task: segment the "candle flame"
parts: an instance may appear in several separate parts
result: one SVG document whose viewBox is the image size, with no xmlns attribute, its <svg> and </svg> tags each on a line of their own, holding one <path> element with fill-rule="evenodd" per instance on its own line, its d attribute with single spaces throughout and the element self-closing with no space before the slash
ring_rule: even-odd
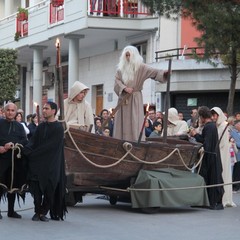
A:
<svg viewBox="0 0 240 240">
<path fill-rule="evenodd" d="M 59 38 L 57 38 L 55 44 L 56 48 L 59 48 L 60 46 L 60 42 Z"/>
<path fill-rule="evenodd" d="M 36 102 L 34 102 L 34 106 L 37 107 L 38 105 L 38 103 Z"/>
<path fill-rule="evenodd" d="M 110 114 L 112 114 L 112 108 L 110 108 L 109 111 Z"/>
<path fill-rule="evenodd" d="M 146 108 L 146 112 L 150 111 L 149 110 L 150 104 L 148 103 Z"/>
</svg>

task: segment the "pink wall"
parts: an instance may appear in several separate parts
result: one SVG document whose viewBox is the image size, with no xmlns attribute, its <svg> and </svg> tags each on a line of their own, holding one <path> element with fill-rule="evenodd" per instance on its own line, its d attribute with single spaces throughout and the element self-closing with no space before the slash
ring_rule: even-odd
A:
<svg viewBox="0 0 240 240">
<path fill-rule="evenodd" d="M 190 19 L 183 19 L 182 17 L 181 26 L 181 47 L 184 47 L 184 45 L 187 45 L 187 47 L 197 47 L 197 45 L 195 41 L 194 43 L 194 38 L 200 36 L 200 32 L 197 31 L 193 25 L 192 27 L 192 20 Z"/>
</svg>

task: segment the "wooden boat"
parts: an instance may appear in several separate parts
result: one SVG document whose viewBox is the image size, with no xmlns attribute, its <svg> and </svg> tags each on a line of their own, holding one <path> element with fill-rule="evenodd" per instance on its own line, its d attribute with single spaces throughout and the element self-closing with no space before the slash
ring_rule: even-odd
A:
<svg viewBox="0 0 240 240">
<path fill-rule="evenodd" d="M 139 170 L 143 169 L 147 170 L 170 167 L 182 170 L 190 170 L 199 159 L 199 150 L 202 145 L 190 143 L 186 141 L 173 139 L 168 139 L 166 143 L 162 142 L 150 141 L 140 142 L 140 143 L 121 140 L 109 137 L 101 136 L 77 129 L 70 128 L 65 135 L 65 148 L 66 170 L 68 178 L 68 185 L 73 191 L 77 192 L 94 193 L 103 192 L 102 187 L 118 187 L 122 188 L 129 187 L 132 179 L 138 175 Z"/>
</svg>

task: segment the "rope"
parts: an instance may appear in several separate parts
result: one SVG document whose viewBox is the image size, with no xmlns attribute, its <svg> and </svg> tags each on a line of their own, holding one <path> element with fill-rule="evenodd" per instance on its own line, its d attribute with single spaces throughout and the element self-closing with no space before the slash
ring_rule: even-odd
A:
<svg viewBox="0 0 240 240">
<path fill-rule="evenodd" d="M 121 161 L 125 159 L 125 158 L 129 153 L 132 150 L 127 151 L 119 160 L 112 164 L 106 165 L 100 165 L 93 162 L 83 154 L 83 153 L 78 147 L 72 136 L 72 135 L 68 129 L 67 129 L 66 133 L 67 132 L 69 136 L 72 141 L 72 142 L 79 153 L 85 160 L 94 166 L 100 168 L 108 168 L 118 165 Z"/>
<path fill-rule="evenodd" d="M 69 136 L 72 142 L 79 153 L 85 160 L 91 164 L 96 167 L 103 168 L 109 168 L 117 165 L 122 161 L 129 155 L 136 160 L 142 163 L 146 164 L 150 164 L 152 165 L 157 164 L 163 162 L 169 158 L 176 152 L 177 152 L 184 166 L 187 170 L 192 171 L 196 168 L 198 167 L 202 160 L 204 154 L 202 148 L 198 151 L 201 153 L 201 156 L 197 163 L 191 168 L 190 168 L 186 165 L 179 149 L 177 148 L 173 149 L 167 156 L 162 159 L 152 162 L 148 162 L 141 159 L 140 159 L 133 154 L 131 152 L 133 148 L 132 144 L 128 142 L 124 142 L 123 145 L 123 147 L 126 152 L 119 160 L 112 164 L 106 165 L 100 165 L 93 162 L 88 158 L 84 155 L 84 153 L 80 150 L 75 141 L 70 131 L 69 132 L 69 128 L 67 128 L 65 132 L 68 133 Z"/>
<path fill-rule="evenodd" d="M 126 189 L 113 188 L 111 187 L 100 186 L 100 188 L 108 190 L 124 192 L 137 191 L 168 191 L 185 190 L 194 189 L 211 188 L 221 186 L 236 184 L 239 184 L 240 182 L 240 181 L 237 181 L 233 182 L 222 184 L 207 185 L 203 186 L 197 186 L 183 187 L 173 188 L 169 188 L 159 189 L 161 188 L 155 189 L 138 189 L 130 187 L 129 187 Z"/>
<path fill-rule="evenodd" d="M 8 189 L 8 188 L 5 184 L 1 183 L 0 184 L 1 187 L 7 190 L 8 193 L 13 193 L 18 192 L 20 194 L 24 191 L 26 191 L 27 187 L 27 186 L 25 183 L 20 189 L 18 188 L 13 188 L 14 176 L 14 172 L 15 166 L 14 162 L 15 158 L 14 159 L 15 151 L 18 150 L 17 158 L 21 158 L 21 147 L 23 147 L 24 146 L 18 143 L 15 144 L 12 144 L 11 146 L 12 152 L 12 156 L 11 163 L 12 161 L 11 178 L 10 189 Z"/>
<path fill-rule="evenodd" d="M 223 186 L 228 185 L 236 184 L 240 183 L 240 181 L 236 181 L 234 182 L 219 184 L 217 184 L 201 186 L 195 186 L 185 187 L 173 188 L 157 189 L 139 189 L 132 188 L 130 187 L 126 189 L 130 192 L 131 191 L 165 191 L 182 190 L 195 189 L 210 188 Z"/>
<path fill-rule="evenodd" d="M 134 159 L 145 164 L 157 164 L 163 162 L 169 158 L 176 152 L 177 152 L 180 158 L 180 159 L 187 170 L 191 171 L 198 167 L 198 166 L 201 162 L 204 154 L 203 153 L 203 149 L 202 147 L 199 151 L 201 154 L 201 156 L 197 163 L 191 168 L 190 168 L 186 165 L 179 149 L 180 148 L 176 148 L 170 152 L 167 156 L 162 159 L 152 162 L 148 162 L 140 159 L 130 152 L 129 153 Z M 132 150 L 132 144 L 127 142 L 126 141 L 123 145 L 123 146 L 126 151 L 130 149 Z"/>
<path fill-rule="evenodd" d="M 21 148 L 19 147 L 23 147 L 23 145 L 16 143 L 17 144 L 12 144 L 11 148 L 12 150 L 12 166 L 11 177 L 10 192 L 13 188 L 14 176 L 14 155 L 16 150 L 18 150 L 17 158 L 21 158 Z"/>
</svg>

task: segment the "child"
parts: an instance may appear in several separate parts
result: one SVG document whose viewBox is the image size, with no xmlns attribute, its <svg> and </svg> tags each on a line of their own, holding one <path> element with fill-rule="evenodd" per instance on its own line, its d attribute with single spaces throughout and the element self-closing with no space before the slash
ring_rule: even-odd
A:
<svg viewBox="0 0 240 240">
<path fill-rule="evenodd" d="M 156 121 L 153 123 L 153 131 L 150 135 L 149 137 L 160 137 L 161 136 L 162 128 L 162 124 L 160 122 Z"/>
</svg>

